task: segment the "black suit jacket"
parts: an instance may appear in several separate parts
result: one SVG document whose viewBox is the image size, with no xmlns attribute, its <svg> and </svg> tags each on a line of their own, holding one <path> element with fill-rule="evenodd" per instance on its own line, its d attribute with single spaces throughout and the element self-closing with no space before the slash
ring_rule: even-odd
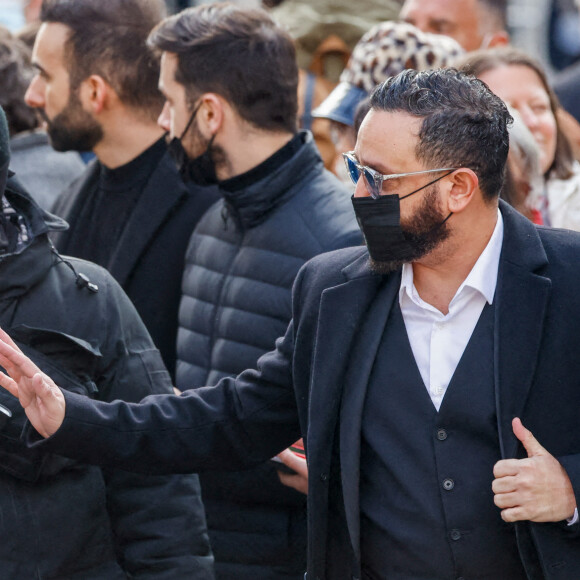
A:
<svg viewBox="0 0 580 580">
<path fill-rule="evenodd" d="M 185 254 L 191 235 L 198 221 L 210 205 L 219 198 L 216 188 L 187 187 L 183 182 L 170 155 L 166 153 L 152 173 L 132 212 L 116 250 L 106 267 L 131 299 L 160 351 L 166 366 L 173 377 L 175 372 L 178 313 Z M 75 247 L 70 243 L 71 233 L 88 192 L 92 191 L 100 171 L 99 161 L 93 161 L 82 176 L 58 197 L 52 211 L 69 222 L 70 230 L 53 234 L 53 242 L 61 254 L 76 256 Z"/>
<path fill-rule="evenodd" d="M 201 470 L 228 467 L 236 470 L 271 457 L 301 435 L 305 438 L 309 463 L 309 577 L 336 579 L 360 577 L 359 496 L 360 425 L 366 387 L 388 311 L 398 292 L 397 276 L 378 276 L 369 270 L 366 248 L 351 248 L 315 257 L 301 270 L 294 287 L 293 319 L 284 338 L 278 341 L 276 349 L 260 358 L 257 371 L 246 371 L 233 379 L 224 379 L 215 387 L 191 391 L 181 397 L 150 397 L 138 406 L 116 403 L 101 406 L 66 393 L 67 415 L 62 428 L 50 439 L 39 444 L 81 460 L 155 472 Z M 580 500 L 580 428 L 580 234 L 568 231 L 537 228 L 502 202 L 505 229 L 496 294 L 494 371 L 497 422 L 502 458 L 523 457 L 525 453 L 511 430 L 511 419 L 518 415 L 548 450 L 563 462 Z M 536 524 L 527 522 L 516 524 L 519 550 L 530 578 L 577 580 L 580 568 L 580 542 L 577 525 L 569 527 L 561 523 Z M 96 441 L 91 437 L 95 428 L 107 432 Z M 80 447 L 79 441 L 94 440 Z"/>
</svg>

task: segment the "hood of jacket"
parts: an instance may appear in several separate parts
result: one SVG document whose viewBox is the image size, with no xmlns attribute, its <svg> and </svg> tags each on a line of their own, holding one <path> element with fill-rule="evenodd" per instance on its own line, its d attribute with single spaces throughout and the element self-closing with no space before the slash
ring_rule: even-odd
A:
<svg viewBox="0 0 580 580">
<path fill-rule="evenodd" d="M 5 210 L 3 202 L 0 206 L 0 237 L 3 251 L 0 255 L 0 303 L 22 294 L 46 275 L 55 260 L 47 234 L 51 231 L 58 231 L 68 227 L 65 221 L 41 209 L 21 185 L 13 176 L 9 169 L 10 157 L 10 150 L 8 126 L 4 112 L 0 107 L 0 192 L 9 205 L 9 212 Z M 18 243 L 6 243 L 18 236 Z M 7 246 L 16 248 L 8 252 Z"/>
</svg>

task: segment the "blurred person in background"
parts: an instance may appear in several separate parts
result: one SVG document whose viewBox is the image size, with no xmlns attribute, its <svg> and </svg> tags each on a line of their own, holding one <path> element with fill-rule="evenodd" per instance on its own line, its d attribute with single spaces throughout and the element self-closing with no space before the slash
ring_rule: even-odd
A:
<svg viewBox="0 0 580 580">
<path fill-rule="evenodd" d="M 312 0 L 308 2 L 301 0 L 285 0 L 276 4 L 270 12 L 272 18 L 287 30 L 295 42 L 299 68 L 312 72 L 336 83 L 342 70 L 346 64 L 348 56 L 360 38 L 374 26 L 382 22 L 395 19 L 400 9 L 401 0 L 360 0 L 356 3 L 349 0 Z"/>
<path fill-rule="evenodd" d="M 25 19 L 27 23 L 34 23 L 40 21 L 40 14 L 43 2 L 43 0 L 24 0 L 24 5 L 23 10 Z"/>
<path fill-rule="evenodd" d="M 453 38 L 467 51 L 504 45 L 509 42 L 509 35 L 507 31 L 507 0 L 405 0 L 400 12 L 400 18 L 425 32 L 445 35 Z"/>
<path fill-rule="evenodd" d="M 508 128 L 510 142 L 505 182 L 500 194 L 502 198 L 534 223 L 539 225 L 544 224 L 547 220 L 544 214 L 547 209 L 544 178 L 541 171 L 539 146 L 517 110 L 508 107 L 513 120 L 512 125 Z"/>
<path fill-rule="evenodd" d="M 56 152 L 51 146 L 46 132 L 38 128 L 38 118 L 34 110 L 25 103 L 24 97 L 29 84 L 34 74 L 34 70 L 30 63 L 30 53 L 27 47 L 8 30 L 0 26 L 0 104 L 6 113 L 10 133 L 11 159 L 11 169 L 15 171 L 19 180 L 42 208 L 48 210 L 62 190 L 84 171 L 85 166 L 77 152 Z"/>
<path fill-rule="evenodd" d="M 264 1 L 264 5 L 271 9 L 270 13 L 277 22 L 289 31 L 295 42 L 299 67 L 298 100 L 299 112 L 298 116 L 300 129 L 311 130 L 326 167 L 336 173 L 337 167 L 335 163 L 337 152 L 334 146 L 329 119 L 313 116 L 312 112 L 330 93 L 336 85 L 354 46 L 367 31 L 378 23 L 395 18 L 400 8 L 400 0 L 360 0 L 355 3 L 345 0 L 314 0 L 307 2 L 300 0 L 285 0 L 283 1 Z"/>
<path fill-rule="evenodd" d="M 577 121 L 580 121 L 580 100 L 578 96 L 580 92 L 580 62 L 576 62 L 562 71 L 555 77 L 553 85 L 556 93 L 564 109 L 574 116 Z M 577 10 L 580 8 L 580 0 L 573 0 Z M 580 26 L 576 33 L 576 38 L 580 33 Z M 577 24 L 580 20 L 577 17 Z"/>
<path fill-rule="evenodd" d="M 537 143 L 540 151 L 540 167 L 545 182 L 547 202 L 546 225 L 576 230 L 580 230 L 580 165 L 575 159 L 568 139 L 562 130 L 558 115 L 559 103 L 540 64 L 523 52 L 511 47 L 501 47 L 494 49 L 474 52 L 457 64 L 462 70 L 484 81 L 492 91 L 513 108 L 518 111 Z"/>
<path fill-rule="evenodd" d="M 363 101 L 378 84 L 406 69 L 422 70 L 446 67 L 455 61 L 464 51 L 457 42 L 447 36 L 425 33 L 410 24 L 399 22 L 385 22 L 374 27 L 360 39 L 354 49 L 347 66 L 341 75 L 339 84 L 321 105 L 313 113 L 315 117 L 324 118 L 330 120 L 333 139 L 338 155 L 335 160 L 334 170 L 346 183 L 350 183 L 350 178 L 345 170 L 342 153 L 354 150 L 356 138 L 354 126 L 355 112 L 359 103 Z"/>
<path fill-rule="evenodd" d="M 27 104 L 38 109 L 44 120 L 53 147 L 61 151 L 93 151 L 97 158 L 75 182 L 59 196 L 52 210 L 70 223 L 70 230 L 53 235 L 58 251 L 95 262 L 109 270 L 134 303 L 172 375 L 175 371 L 178 310 L 185 253 L 190 236 L 200 217 L 217 198 L 216 191 L 185 185 L 169 152 L 163 131 L 156 123 L 163 106 L 163 97 L 158 90 L 159 62 L 146 45 L 147 35 L 165 14 L 163 0 L 110 0 L 104 3 L 87 0 L 44 0 L 41 16 L 42 24 L 34 46 L 33 63 L 37 70 L 26 94 Z"/>
<path fill-rule="evenodd" d="M 297 271 L 310 258 L 324 252 L 358 244 L 362 241 L 345 185 L 325 169 L 310 132 L 297 130 L 297 90 L 298 74 L 292 38 L 262 10 L 244 10 L 231 4 L 216 3 L 185 11 L 164 21 L 150 36 L 150 45 L 162 52 L 160 87 L 167 101 L 159 122 L 172 138 L 172 148 L 181 162 L 184 173 L 199 184 L 216 184 L 223 198 L 208 210 L 195 229 L 187 253 L 179 318 L 177 387 L 182 390 L 215 384 L 222 378 L 256 366 L 258 360 L 284 332 L 291 317 L 291 291 Z M 303 580 L 306 563 L 306 495 L 282 484 L 278 475 L 281 465 L 270 460 L 246 471 L 207 473 L 200 476 L 217 576 L 223 580 Z M 288 475 L 297 479 L 295 489 L 306 477 Z"/>
</svg>

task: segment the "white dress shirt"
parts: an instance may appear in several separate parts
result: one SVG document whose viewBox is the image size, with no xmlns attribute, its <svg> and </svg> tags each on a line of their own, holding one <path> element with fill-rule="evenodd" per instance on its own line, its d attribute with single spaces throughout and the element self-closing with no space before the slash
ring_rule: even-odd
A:
<svg viewBox="0 0 580 580">
<path fill-rule="evenodd" d="M 496 287 L 500 256 L 503 239 L 503 218 L 498 210 L 498 219 L 491 238 L 467 277 L 458 289 L 449 306 L 449 312 L 445 315 L 435 308 L 421 299 L 413 283 L 413 269 L 411 263 L 403 266 L 399 297 L 400 307 L 415 360 L 424 383 L 434 405 L 438 412 L 448 386 L 479 319 L 486 302 L 492 304 Z"/>
</svg>

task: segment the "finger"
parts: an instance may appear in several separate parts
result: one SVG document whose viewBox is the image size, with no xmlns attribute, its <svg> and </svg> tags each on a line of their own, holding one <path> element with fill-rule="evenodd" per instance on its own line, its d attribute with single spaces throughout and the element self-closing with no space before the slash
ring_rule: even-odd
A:
<svg viewBox="0 0 580 580">
<path fill-rule="evenodd" d="M 278 472 L 278 476 L 281 482 L 288 487 L 290 487 L 306 495 L 308 494 L 308 483 L 306 479 L 300 475 L 292 475 Z"/>
<path fill-rule="evenodd" d="M 30 381 L 31 387 L 30 392 L 42 399 L 45 399 L 50 396 L 60 396 L 61 392 L 59 388 L 49 376 L 39 371 L 33 377 L 31 383 Z"/>
<path fill-rule="evenodd" d="M 494 466 L 493 471 L 495 478 L 502 478 L 508 476 L 514 476 L 518 474 L 520 470 L 519 460 L 513 459 L 509 459 L 507 460 L 501 460 L 497 462 Z"/>
<path fill-rule="evenodd" d="M 535 438 L 532 433 L 528 429 L 524 427 L 520 419 L 516 417 L 512 422 L 512 427 L 514 434 L 523 445 L 526 450 L 529 458 L 530 457 L 547 454 L 546 451 Z"/>
<path fill-rule="evenodd" d="M 15 350 L 19 352 L 22 352 L 16 344 L 12 339 L 8 333 L 6 333 L 0 326 L 0 340 L 6 343 L 10 346 Z"/>
<path fill-rule="evenodd" d="M 494 498 L 494 502 L 496 506 L 502 509 L 521 507 L 522 504 L 521 499 L 518 493 L 512 493 L 495 494 Z"/>
<path fill-rule="evenodd" d="M 65 404 L 64 397 L 61 391 L 50 378 L 42 373 L 37 373 L 30 382 L 35 396 L 37 407 L 42 409 L 40 416 L 36 416 L 36 421 L 32 416 L 27 414 L 31 422 L 37 431 L 45 438 L 54 434 L 61 427 L 65 414 Z"/>
<path fill-rule="evenodd" d="M 17 383 L 4 372 L 0 372 L 0 385 L 16 398 L 19 398 L 19 391 Z"/>
<path fill-rule="evenodd" d="M 517 490 L 517 478 L 514 476 L 506 476 L 498 479 L 493 480 L 492 485 L 492 490 L 495 494 L 502 493 L 508 493 L 513 492 Z"/>
<path fill-rule="evenodd" d="M 30 378 L 40 371 L 37 366 L 16 347 L 15 348 L 0 339 L 0 363 L 9 373 L 14 378 L 18 378 L 14 376 L 17 373 L 21 373 Z"/>
<path fill-rule="evenodd" d="M 294 471 L 306 478 L 308 474 L 307 464 L 306 460 L 298 457 L 292 452 L 287 449 L 278 454 L 278 457 L 283 463 L 289 467 Z"/>
<path fill-rule="evenodd" d="M 504 521 L 508 522 L 512 522 L 521 521 L 529 519 L 526 515 L 525 510 L 521 507 L 516 507 L 505 509 L 501 511 L 501 516 Z"/>
</svg>

